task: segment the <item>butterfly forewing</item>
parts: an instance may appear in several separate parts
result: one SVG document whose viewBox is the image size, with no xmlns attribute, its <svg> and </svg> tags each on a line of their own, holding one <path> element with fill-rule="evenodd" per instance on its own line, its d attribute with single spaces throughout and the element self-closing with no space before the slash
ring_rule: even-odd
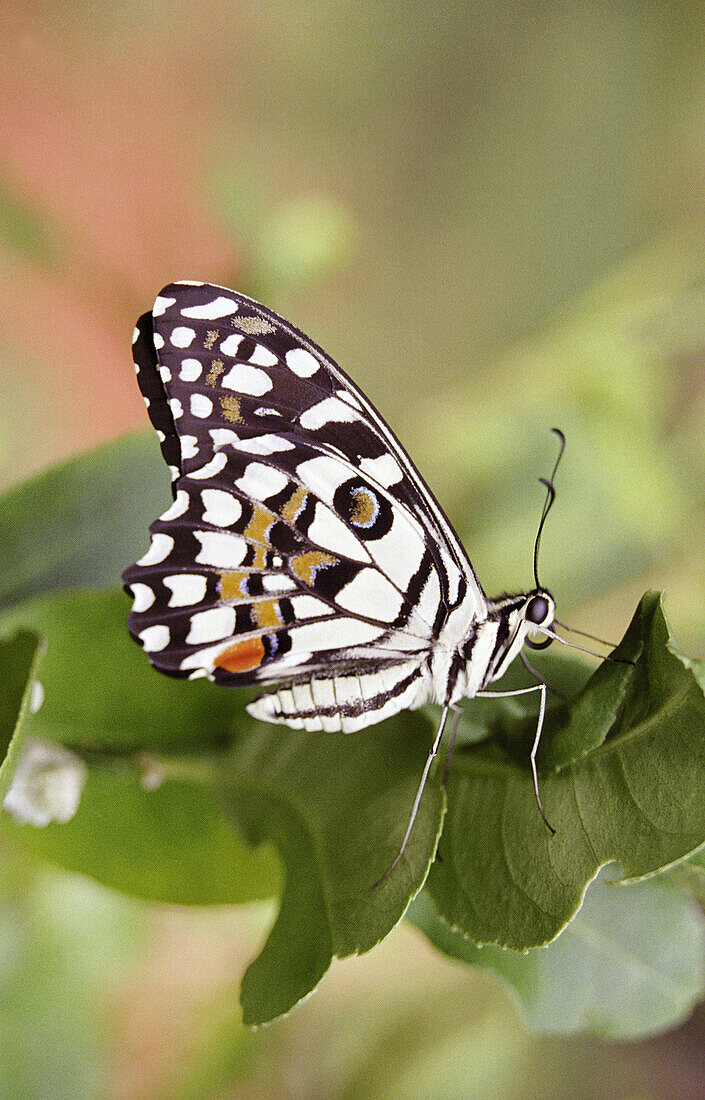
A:
<svg viewBox="0 0 705 1100">
<path fill-rule="evenodd" d="M 312 676 L 343 677 L 346 669 L 368 676 L 376 698 L 392 689 L 410 705 L 406 674 L 387 672 L 387 689 L 376 671 L 402 664 L 411 671 L 427 658 L 453 608 L 463 604 L 466 619 L 484 613 L 485 599 L 463 552 L 440 509 L 395 438 L 361 392 L 320 349 L 280 317 L 242 295 L 205 284 L 176 283 L 166 288 L 137 326 L 134 346 L 138 379 L 174 481 L 175 504 L 153 525 L 150 551 L 124 575 L 134 599 L 129 628 L 157 668 L 176 676 L 207 675 L 224 683 L 287 682 Z"/>
</svg>

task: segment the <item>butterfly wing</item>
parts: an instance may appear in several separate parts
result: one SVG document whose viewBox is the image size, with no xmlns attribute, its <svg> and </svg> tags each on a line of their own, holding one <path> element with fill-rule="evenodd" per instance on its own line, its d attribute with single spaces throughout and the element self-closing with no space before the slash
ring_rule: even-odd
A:
<svg viewBox="0 0 705 1100">
<path fill-rule="evenodd" d="M 385 692 L 396 669 L 414 670 L 426 660 L 454 610 L 462 607 L 464 619 L 485 616 L 485 598 L 451 526 L 395 437 L 351 380 L 311 341 L 276 314 L 240 294 L 206 284 L 176 283 L 165 288 L 135 329 L 134 350 L 138 380 L 174 481 L 174 505 L 152 525 L 151 549 L 123 577 L 135 600 L 128 626 L 158 669 L 177 677 L 205 675 L 225 684 L 300 682 L 316 677 L 374 676 L 386 669 Z"/>
</svg>

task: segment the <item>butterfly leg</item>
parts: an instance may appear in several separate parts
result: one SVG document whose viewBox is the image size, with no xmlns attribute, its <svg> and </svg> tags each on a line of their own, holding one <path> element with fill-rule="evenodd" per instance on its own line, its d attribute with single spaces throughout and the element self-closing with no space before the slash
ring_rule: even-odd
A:
<svg viewBox="0 0 705 1100">
<path fill-rule="evenodd" d="M 458 725 L 461 712 L 461 708 L 456 704 L 451 703 L 450 708 L 453 712 L 453 718 L 450 733 L 448 751 L 446 757 L 442 782 L 444 789 L 447 785 L 454 749 Z"/>
<path fill-rule="evenodd" d="M 555 835 L 556 830 L 552 827 L 546 816 L 540 797 L 536 764 L 536 755 L 544 722 L 546 705 L 547 685 L 543 682 L 529 687 L 507 691 L 481 691 L 477 693 L 477 697 L 494 698 L 501 698 L 539 692 L 540 697 L 539 712 L 536 731 L 530 757 L 534 789 L 537 804 L 542 817 L 551 834 Z"/>
<path fill-rule="evenodd" d="M 376 889 L 392 872 L 400 860 L 404 852 L 411 833 L 430 768 L 438 752 L 449 710 L 451 704 L 446 704 L 443 710 L 437 733 L 427 758 L 418 789 L 415 797 L 406 831 L 399 850 L 393 861 L 378 880 L 373 884 L 372 889 Z M 454 727 L 457 723 L 454 719 Z"/>
</svg>

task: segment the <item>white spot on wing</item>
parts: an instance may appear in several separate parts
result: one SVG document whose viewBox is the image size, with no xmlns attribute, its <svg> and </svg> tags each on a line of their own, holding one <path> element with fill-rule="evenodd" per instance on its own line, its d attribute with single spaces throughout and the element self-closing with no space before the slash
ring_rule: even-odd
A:
<svg viewBox="0 0 705 1100">
<path fill-rule="evenodd" d="M 263 591 L 269 594 L 282 593 L 296 589 L 297 585 L 291 578 L 283 575 L 269 574 L 262 575 L 262 583 Z"/>
<path fill-rule="evenodd" d="M 379 484 L 386 488 L 398 483 L 403 477 L 403 473 L 393 454 L 385 454 L 375 459 L 363 458 L 359 464 L 362 471 L 368 474 Z"/>
<path fill-rule="evenodd" d="M 164 346 L 164 341 L 163 337 L 160 333 L 156 332 L 153 335 L 153 345 L 157 350 L 161 350 Z"/>
<path fill-rule="evenodd" d="M 162 578 L 164 585 L 172 591 L 168 604 L 169 607 L 178 607 L 189 606 L 200 602 L 205 598 L 207 587 L 207 582 L 204 576 L 197 574 L 176 574 Z"/>
<path fill-rule="evenodd" d="M 368 643 L 376 640 L 382 635 L 379 626 L 360 622 L 355 619 L 337 616 L 320 622 L 290 627 L 290 636 L 294 647 L 314 651 L 329 649 L 334 650 Z"/>
<path fill-rule="evenodd" d="M 323 601 L 307 594 L 303 594 L 291 598 L 292 609 L 296 620 L 300 620 L 330 616 L 333 613 L 331 607 Z"/>
<path fill-rule="evenodd" d="M 252 462 L 246 468 L 243 475 L 236 481 L 236 485 L 247 495 L 257 500 L 262 501 L 284 489 L 289 483 L 288 477 L 282 472 L 262 463 Z"/>
<path fill-rule="evenodd" d="M 262 344 L 258 344 L 253 353 L 249 358 L 248 362 L 262 366 L 275 366 L 278 362 L 278 357 L 274 354 Z"/>
<path fill-rule="evenodd" d="M 147 585 L 142 583 L 136 582 L 129 586 L 134 598 L 132 612 L 139 613 L 143 612 L 154 604 L 155 596 L 154 591 Z"/>
<path fill-rule="evenodd" d="M 183 460 L 194 458 L 198 453 L 199 450 L 197 437 L 192 435 L 184 435 L 180 437 L 181 456 Z"/>
<path fill-rule="evenodd" d="M 179 399 L 177 398 L 170 398 L 168 403 L 171 410 L 173 419 L 175 420 L 180 419 L 183 415 L 183 408 Z"/>
<path fill-rule="evenodd" d="M 221 472 L 227 464 L 227 456 L 222 452 L 218 452 L 210 462 L 196 470 L 190 472 L 188 476 L 193 479 L 204 480 L 211 478 Z"/>
<path fill-rule="evenodd" d="M 222 569 L 233 569 L 240 565 L 246 556 L 248 544 L 245 540 L 233 534 L 219 531 L 212 532 L 200 531 L 194 531 L 194 536 L 201 544 L 201 549 L 195 559 L 197 563 L 213 566 Z"/>
<path fill-rule="evenodd" d="M 170 535 L 160 532 L 153 535 L 150 547 L 146 554 L 142 558 L 138 560 L 136 564 L 142 566 L 157 564 L 161 562 L 167 558 L 174 546 L 174 540 Z"/>
<path fill-rule="evenodd" d="M 394 508 L 394 520 L 391 530 L 383 538 L 369 543 L 369 550 L 373 560 L 380 570 L 402 590 L 406 590 L 410 580 L 420 565 L 425 549 L 425 540 L 423 536 L 412 523 L 405 512 L 397 504 Z"/>
<path fill-rule="evenodd" d="M 348 466 L 333 458 L 326 456 L 321 456 L 304 461 L 297 466 L 297 475 L 314 494 L 326 502 L 331 503 L 336 489 L 351 477 L 353 472 Z"/>
<path fill-rule="evenodd" d="M 161 316 L 165 313 L 166 309 L 173 305 L 176 301 L 176 298 L 172 297 L 164 297 L 158 296 L 155 300 L 152 310 L 152 315 L 156 317 Z"/>
<path fill-rule="evenodd" d="M 238 450 L 256 454 L 266 455 L 281 451 L 294 449 L 294 444 L 288 440 L 273 434 L 266 434 L 264 435 L 241 440 L 235 445 Z"/>
<path fill-rule="evenodd" d="M 320 369 L 320 365 L 317 359 L 309 352 L 302 348 L 295 348 L 286 353 L 286 359 L 287 365 L 292 372 L 301 377 L 310 377 Z"/>
<path fill-rule="evenodd" d="M 191 618 L 190 629 L 185 642 L 192 645 L 213 642 L 229 637 L 233 634 L 235 627 L 235 608 L 228 606 L 222 606 L 195 613 Z"/>
<path fill-rule="evenodd" d="M 140 632 L 138 636 L 140 639 L 146 652 L 157 652 L 163 650 L 169 644 L 170 638 L 170 632 L 168 626 L 161 624 L 151 626 Z"/>
<path fill-rule="evenodd" d="M 213 320 L 227 316 L 237 312 L 238 306 L 232 299 L 222 296 L 220 296 L 211 301 L 200 305 L 187 307 L 181 310 L 182 317 L 193 319 Z"/>
<path fill-rule="evenodd" d="M 168 509 L 164 512 L 160 518 L 163 521 L 169 521 L 180 517 L 186 512 L 189 506 L 189 495 L 183 490 L 179 489 L 174 501 Z"/>
<path fill-rule="evenodd" d="M 222 380 L 222 386 L 242 393 L 254 396 L 260 396 L 272 389 L 273 384 L 271 378 L 262 370 L 249 364 L 237 363 Z"/>
<path fill-rule="evenodd" d="M 185 358 L 182 362 L 179 376 L 181 380 L 190 382 L 198 379 L 202 372 L 202 365 L 196 358 Z"/>
<path fill-rule="evenodd" d="M 185 348 L 190 346 L 195 336 L 195 332 L 192 328 L 183 326 L 176 326 L 171 333 L 170 340 L 172 345 L 179 348 Z"/>
<path fill-rule="evenodd" d="M 231 525 L 239 519 L 242 513 L 242 507 L 240 501 L 229 493 L 218 489 L 205 489 L 202 495 L 205 508 L 203 515 L 203 521 L 217 527 L 225 527 Z"/>
<path fill-rule="evenodd" d="M 211 415 L 213 410 L 213 404 L 209 397 L 203 394 L 197 393 L 192 393 L 190 399 L 190 410 L 192 415 L 202 419 Z"/>
<path fill-rule="evenodd" d="M 209 429 L 209 433 L 213 441 L 215 447 L 218 448 L 239 442 L 239 436 L 233 430 L 224 428 L 217 428 L 215 429 Z"/>
<path fill-rule="evenodd" d="M 299 422 L 304 429 L 317 430 L 327 423 L 336 422 L 351 422 L 357 418 L 353 410 L 346 404 L 334 397 L 329 397 L 312 406 L 300 415 Z"/>
<path fill-rule="evenodd" d="M 231 357 L 235 357 L 238 353 L 238 349 L 244 338 L 243 334 L 231 334 L 223 340 L 219 346 L 220 350 L 222 353 Z"/>
</svg>

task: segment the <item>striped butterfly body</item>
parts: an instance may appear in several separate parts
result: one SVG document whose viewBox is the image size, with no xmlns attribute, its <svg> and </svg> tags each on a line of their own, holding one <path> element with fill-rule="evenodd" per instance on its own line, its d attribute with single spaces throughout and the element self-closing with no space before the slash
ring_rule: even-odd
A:
<svg viewBox="0 0 705 1100">
<path fill-rule="evenodd" d="M 179 282 L 166 287 L 136 326 L 133 345 L 138 381 L 172 475 L 174 503 L 151 527 L 150 550 L 123 575 L 134 601 L 128 627 L 157 670 L 179 678 L 206 677 L 227 687 L 260 684 L 273 689 L 247 706 L 255 718 L 310 730 L 352 732 L 431 701 L 443 705 L 443 716 L 402 847 L 406 844 L 430 762 L 438 747 L 448 711 L 462 698 L 482 694 L 520 652 L 528 633 L 551 628 L 555 601 L 543 588 L 493 601 L 487 598 L 451 525 L 399 442 L 361 391 L 319 347 L 277 314 L 239 293 L 203 283 Z"/>
</svg>

